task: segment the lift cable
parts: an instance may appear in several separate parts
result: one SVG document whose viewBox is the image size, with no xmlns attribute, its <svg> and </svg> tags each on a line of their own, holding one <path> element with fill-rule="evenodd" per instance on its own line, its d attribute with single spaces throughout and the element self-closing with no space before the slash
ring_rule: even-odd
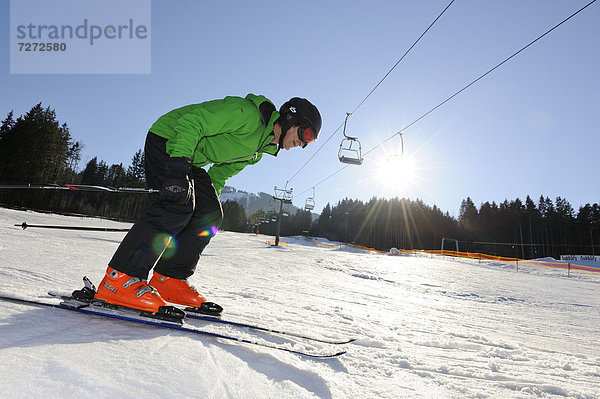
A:
<svg viewBox="0 0 600 399">
<path fill-rule="evenodd" d="M 425 113 L 412 122 L 407 125 L 390 137 L 376 145 L 363 155 L 367 155 L 392 139 L 398 134 L 404 131 L 423 119 L 430 114 L 460 94 L 485 77 L 538 41 L 581 12 L 595 2 L 597 0 L 592 0 L 584 6 L 538 37 L 508 57 L 486 72 L 477 78 Z M 348 167 L 350 165 L 346 165 L 333 173 L 313 186 L 313 188 L 325 182 Z M 297 195 L 300 196 L 310 190 L 310 188 Z"/>
<path fill-rule="evenodd" d="M 408 54 L 416 45 L 427 33 L 448 9 L 454 2 L 456 0 L 452 0 L 446 7 L 435 19 L 419 37 L 411 46 L 393 66 L 383 77 L 361 102 L 350 114 L 354 114 L 366 101 L 396 67 Z"/>
<path fill-rule="evenodd" d="M 366 101 L 373 93 L 383 82 L 398 65 L 408 54 L 425 35 L 449 8 L 453 4 L 455 0 L 451 0 L 449 4 L 445 8 L 418 38 L 402 56 L 383 77 L 351 113 L 354 114 Z M 300 172 L 319 152 L 336 134 L 344 125 L 342 122 L 340 125 L 327 139 L 298 170 L 288 181 L 293 180 Z"/>
</svg>

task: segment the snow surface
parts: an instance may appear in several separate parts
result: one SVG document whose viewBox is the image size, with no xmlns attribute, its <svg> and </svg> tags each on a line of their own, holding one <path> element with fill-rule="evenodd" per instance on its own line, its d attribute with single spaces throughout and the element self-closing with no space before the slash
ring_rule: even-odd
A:
<svg viewBox="0 0 600 399">
<path fill-rule="evenodd" d="M 72 397 L 117 398 L 519 398 L 549 397 L 600 398 L 600 276 L 573 273 L 570 279 L 561 271 L 520 267 L 518 273 L 513 265 L 438 257 L 390 256 L 316 245 L 299 238 L 286 239 L 288 247 L 274 248 L 264 244 L 270 237 L 224 232 L 217 235 L 205 252 L 191 281 L 210 299 L 224 306 L 229 316 L 278 328 L 334 338 L 357 337 L 357 342 L 347 346 L 348 353 L 336 359 L 316 360 L 268 349 L 223 342 L 219 340 L 63 311 L 0 301 L 0 398 L 63 398 Z M 0 294 L 50 301 L 44 294 L 49 290 L 69 291 L 81 287 L 83 274 L 98 282 L 124 233 L 87 232 L 13 227 L 15 223 L 125 227 L 129 225 L 100 219 L 72 217 L 0 209 Z"/>
</svg>

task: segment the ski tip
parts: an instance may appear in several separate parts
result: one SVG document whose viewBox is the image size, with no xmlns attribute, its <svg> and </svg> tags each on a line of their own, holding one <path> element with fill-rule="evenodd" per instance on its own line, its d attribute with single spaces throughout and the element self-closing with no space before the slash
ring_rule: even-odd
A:
<svg viewBox="0 0 600 399">
<path fill-rule="evenodd" d="M 321 358 L 333 358 L 341 356 L 347 353 L 347 351 L 342 351 L 335 353 L 326 355 L 322 355 Z"/>
<path fill-rule="evenodd" d="M 344 345 L 352 343 L 356 341 L 358 339 L 354 338 L 349 338 L 345 340 L 333 341 L 323 340 L 320 342 L 328 343 L 326 344 L 340 345 Z"/>
</svg>

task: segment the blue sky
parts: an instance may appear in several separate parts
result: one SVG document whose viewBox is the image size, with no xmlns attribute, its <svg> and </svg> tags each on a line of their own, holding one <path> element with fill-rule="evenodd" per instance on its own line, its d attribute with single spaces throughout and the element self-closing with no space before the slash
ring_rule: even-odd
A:
<svg viewBox="0 0 600 399">
<path fill-rule="evenodd" d="M 404 156 L 413 162 L 413 177 L 405 182 L 400 174 L 389 175 L 388 155 L 399 152 L 400 141 L 397 137 L 368 155 L 362 166 L 350 166 L 326 181 L 321 181 L 344 166 L 336 158 L 342 134 L 339 130 L 302 170 L 298 171 L 344 121 L 345 113 L 353 110 L 450 1 L 314 1 L 292 2 L 270 1 L 153 1 L 151 9 L 151 74 L 138 75 L 10 75 L 9 63 L 9 1 L 2 0 L 0 33 L 5 39 L 0 42 L 0 111 L 2 119 L 13 109 L 18 116 L 39 102 L 56 109 L 59 121 L 67 123 L 74 138 L 86 144 L 81 165 L 95 156 L 109 163 L 129 163 L 133 154 L 142 147 L 147 129 L 157 117 L 176 107 L 231 95 L 264 94 L 278 106 L 292 96 L 306 97 L 320 108 L 324 127 L 317 145 L 281 152 L 278 158 L 265 156 L 259 164 L 247 168 L 227 183 L 246 192 L 273 192 L 273 186 L 283 187 L 289 178 L 295 193 L 295 205 L 302 206 L 315 185 L 316 211 L 347 197 L 367 201 L 373 196 L 419 198 L 457 216 L 461 201 L 469 195 L 476 204 L 531 196 L 536 202 L 540 195 L 567 198 L 576 209 L 586 203 L 600 202 L 597 161 L 600 138 L 597 116 L 600 105 L 600 4 L 596 3 L 448 103 L 404 131 Z M 347 134 L 359 137 L 365 153 L 382 142 L 526 44 L 587 3 L 587 1 L 529 0 L 478 1 L 457 0 L 420 42 L 348 121 Z"/>
</svg>

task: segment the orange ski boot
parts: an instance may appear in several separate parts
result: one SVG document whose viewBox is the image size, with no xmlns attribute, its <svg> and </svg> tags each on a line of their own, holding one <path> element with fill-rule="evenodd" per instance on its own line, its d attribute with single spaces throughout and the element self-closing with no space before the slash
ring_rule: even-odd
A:
<svg viewBox="0 0 600 399">
<path fill-rule="evenodd" d="M 185 309 L 186 311 L 213 315 L 218 315 L 222 312 L 222 307 L 212 302 L 207 302 L 206 298 L 201 295 L 194 287 L 190 285 L 188 281 L 169 277 L 154 272 L 149 284 L 158 291 L 160 295 L 165 301 L 190 307 Z"/>
<path fill-rule="evenodd" d="M 98 289 L 94 297 L 96 299 L 102 300 L 110 304 L 119 305 L 136 309 L 154 313 L 159 312 L 161 307 L 168 305 L 157 291 L 150 286 L 144 281 L 139 278 L 130 276 L 120 272 L 110 267 L 108 267 L 104 278 L 99 285 Z"/>
</svg>

